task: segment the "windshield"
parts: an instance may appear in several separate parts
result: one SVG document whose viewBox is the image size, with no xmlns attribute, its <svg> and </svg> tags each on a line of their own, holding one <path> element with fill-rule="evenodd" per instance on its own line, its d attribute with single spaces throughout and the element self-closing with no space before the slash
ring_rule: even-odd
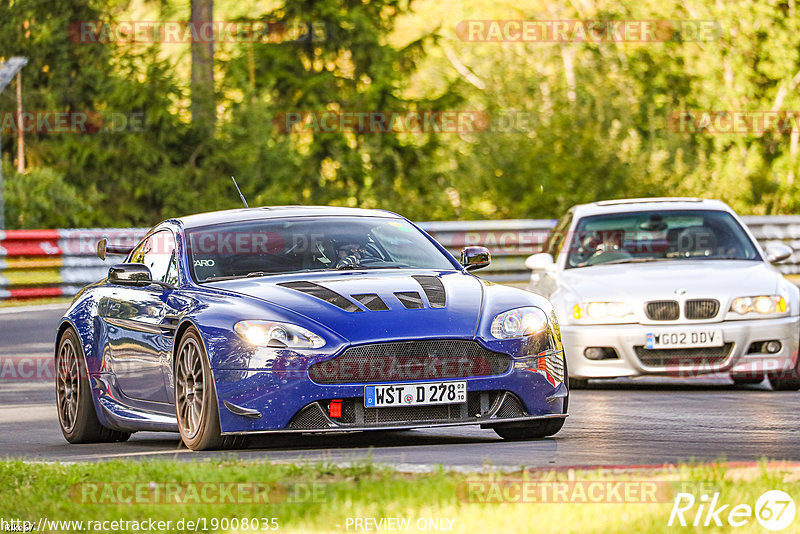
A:
<svg viewBox="0 0 800 534">
<path fill-rule="evenodd" d="M 724 259 L 747 260 L 761 260 L 756 247 L 737 221 L 728 212 L 703 210 L 676 210 L 672 211 L 648 211 L 592 216 L 583 218 L 579 221 L 571 238 L 566 265 L 566 269 L 603 264 L 660 261 L 707 260 Z"/>
<path fill-rule="evenodd" d="M 374 217 L 300 217 L 291 219 L 270 219 L 235 222 L 187 230 L 188 253 L 195 280 L 203 282 L 242 277 L 330 270 L 367 269 L 399 269 L 403 268 L 453 270 L 455 265 L 421 232 L 404 220 Z"/>
</svg>

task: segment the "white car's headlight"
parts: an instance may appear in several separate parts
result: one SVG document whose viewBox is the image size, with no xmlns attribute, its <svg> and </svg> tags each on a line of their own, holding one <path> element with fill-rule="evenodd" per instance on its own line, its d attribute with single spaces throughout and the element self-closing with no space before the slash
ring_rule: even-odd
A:
<svg viewBox="0 0 800 534">
<path fill-rule="evenodd" d="M 790 313 L 789 306 L 785 298 L 779 295 L 761 295 L 763 296 L 741 297 L 734 299 L 730 307 L 730 311 L 742 316 L 747 316 L 754 317 L 776 315 L 782 315 Z"/>
<path fill-rule="evenodd" d="M 634 320 L 634 310 L 626 302 L 608 302 L 594 301 L 592 302 L 584 302 L 574 305 L 572 316 L 575 320 L 587 320 L 597 322 L 623 322 L 627 320 Z"/>
<path fill-rule="evenodd" d="M 531 306 L 510 310 L 497 315 L 493 320 L 491 326 L 491 333 L 495 338 L 502 339 L 516 338 L 541 333 L 548 327 L 548 319 L 546 313 L 538 307 Z"/>
<path fill-rule="evenodd" d="M 236 323 L 233 330 L 247 342 L 253 345 L 281 348 L 322 348 L 325 344 L 325 340 L 307 329 L 293 324 L 279 322 L 258 320 L 249 320 Z"/>
</svg>

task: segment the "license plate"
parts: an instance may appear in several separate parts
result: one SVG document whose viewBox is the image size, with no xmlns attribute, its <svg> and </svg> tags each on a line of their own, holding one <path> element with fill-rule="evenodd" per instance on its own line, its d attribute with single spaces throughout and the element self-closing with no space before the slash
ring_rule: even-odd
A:
<svg viewBox="0 0 800 534">
<path fill-rule="evenodd" d="M 664 331 L 656 333 L 650 333 L 646 334 L 646 338 L 645 349 L 651 349 L 697 348 L 724 346 L 724 343 L 721 330 L 713 329 L 708 330 L 694 331 Z"/>
<path fill-rule="evenodd" d="M 416 406 L 440 404 L 466 403 L 467 384 L 465 381 L 455 382 L 445 382 L 424 383 L 414 384 L 370 385 L 365 386 L 365 407 L 410 406 Z"/>
</svg>

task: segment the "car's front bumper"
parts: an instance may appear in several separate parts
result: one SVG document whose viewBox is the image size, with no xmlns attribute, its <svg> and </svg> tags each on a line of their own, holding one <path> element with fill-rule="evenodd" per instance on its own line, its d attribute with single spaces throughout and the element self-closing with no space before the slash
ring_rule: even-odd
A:
<svg viewBox="0 0 800 534">
<path fill-rule="evenodd" d="M 794 316 L 785 318 L 663 325 L 623 324 L 619 325 L 565 325 L 561 327 L 570 376 L 577 378 L 608 378 L 647 375 L 666 375 L 684 378 L 719 373 L 741 374 L 754 376 L 793 369 L 796 363 L 800 333 L 800 317 Z M 661 365 L 646 365 L 637 354 L 637 347 L 645 346 L 647 334 L 679 330 L 692 331 L 721 329 L 724 343 L 731 344 L 730 352 L 723 358 L 707 359 L 693 356 L 689 357 L 679 349 Z M 590 347 L 613 348 L 619 357 L 615 359 L 592 360 L 585 357 L 584 350 Z M 773 354 L 762 352 L 746 353 L 753 343 L 772 340 L 781 341 L 781 350 Z"/>
<path fill-rule="evenodd" d="M 214 375 L 219 405 L 221 430 L 225 434 L 272 432 L 320 432 L 393 429 L 467 425 L 491 426 L 502 423 L 566 417 L 567 388 L 563 382 L 551 383 L 542 373 L 521 369 L 512 369 L 504 375 L 443 380 L 463 380 L 467 382 L 468 402 L 462 405 L 437 405 L 444 408 L 424 407 L 418 411 L 412 410 L 405 414 L 391 412 L 406 408 L 364 408 L 364 384 L 323 385 L 301 377 L 287 379 L 270 371 L 215 370 Z M 330 417 L 329 407 L 331 399 L 342 399 L 342 417 Z M 233 413 L 231 406 L 253 411 L 249 416 Z"/>
</svg>

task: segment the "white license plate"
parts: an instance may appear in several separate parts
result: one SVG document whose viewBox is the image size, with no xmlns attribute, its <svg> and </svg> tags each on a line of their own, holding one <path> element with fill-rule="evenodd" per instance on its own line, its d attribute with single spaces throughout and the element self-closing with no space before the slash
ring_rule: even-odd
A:
<svg viewBox="0 0 800 534">
<path fill-rule="evenodd" d="M 465 381 L 410 384 L 370 385 L 365 386 L 365 407 L 410 406 L 416 406 L 440 404 L 466 403 L 467 384 Z"/>
<path fill-rule="evenodd" d="M 709 330 L 687 331 L 676 330 L 674 331 L 662 331 L 655 333 L 650 333 L 646 334 L 645 349 L 652 349 L 696 348 L 724 346 L 724 343 L 721 330 L 715 329 L 707 329 Z"/>
</svg>

